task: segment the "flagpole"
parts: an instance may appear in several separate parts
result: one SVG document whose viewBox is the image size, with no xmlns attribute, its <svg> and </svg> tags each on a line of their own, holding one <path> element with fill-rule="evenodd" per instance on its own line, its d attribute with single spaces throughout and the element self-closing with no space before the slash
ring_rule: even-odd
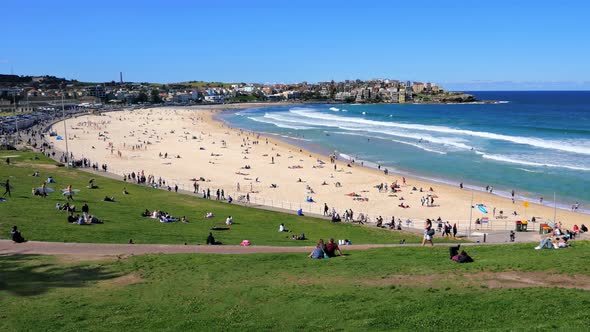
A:
<svg viewBox="0 0 590 332">
<path fill-rule="evenodd" d="M 557 222 L 557 201 L 555 199 L 555 190 L 553 193 L 553 222 Z"/>
<path fill-rule="evenodd" d="M 474 197 L 473 190 L 471 192 L 471 201 L 470 210 L 469 227 L 468 238 L 472 237 L 471 236 L 472 222 L 473 205 L 473 201 Z"/>
</svg>

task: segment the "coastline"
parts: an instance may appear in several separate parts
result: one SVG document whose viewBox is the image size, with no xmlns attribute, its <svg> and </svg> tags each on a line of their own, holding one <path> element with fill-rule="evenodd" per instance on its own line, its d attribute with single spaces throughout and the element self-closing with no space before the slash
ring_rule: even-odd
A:
<svg viewBox="0 0 590 332">
<path fill-rule="evenodd" d="M 96 138 L 99 130 L 79 130 L 72 126 L 70 149 L 78 159 L 83 154 L 93 162 L 105 162 L 114 170 L 126 173 L 145 169 L 146 173 L 164 177 L 187 187 L 191 185 L 190 179 L 201 174 L 211 182 L 200 183 L 214 188 L 225 188 L 227 192 L 236 192 L 236 183 L 242 183 L 242 189 L 237 195 L 249 192 L 253 197 L 268 198 L 305 205 L 306 185 L 310 186 L 316 191 L 312 195 L 318 203 L 311 204 L 319 211 L 324 202 L 333 207 L 341 214 L 348 208 L 368 214 L 374 219 L 377 215 L 383 215 L 386 223 L 392 215 L 403 220 L 407 218 L 417 221 L 440 216 L 445 220 L 458 223 L 459 228 L 466 229 L 470 210 L 471 191 L 453 186 L 426 181 L 409 175 L 405 177 L 409 185 L 401 187 L 405 202 L 412 208 L 404 209 L 397 206 L 400 202 L 398 197 L 393 197 L 386 193 L 380 193 L 372 186 L 383 182 L 390 183 L 396 180 L 401 184 L 401 174 L 390 174 L 386 176 L 380 171 L 366 167 L 353 166 L 349 168 L 341 159 L 336 162 L 338 171 L 330 170 L 327 166 L 332 166 L 324 155 L 283 141 L 279 138 L 228 127 L 225 123 L 214 119 L 222 110 L 208 108 L 174 109 L 159 108 L 155 109 L 116 112 L 101 116 L 86 116 L 89 121 L 123 118 L 122 122 L 137 118 L 148 123 L 156 118 L 163 119 L 157 131 L 151 127 L 150 135 L 167 136 L 173 128 L 183 127 L 183 132 L 198 130 L 200 139 L 196 142 L 176 137 L 162 137 L 162 142 L 146 147 L 146 152 L 140 151 L 134 152 L 124 148 L 124 132 L 111 139 L 117 149 L 122 148 L 122 157 L 118 158 L 104 149 L 93 149 L 86 152 L 82 147 L 89 143 L 105 145 Z M 525 212 L 520 202 L 513 204 L 508 199 L 482 192 L 474 192 L 474 203 L 481 203 L 504 211 L 508 219 L 496 220 L 488 212 L 491 221 L 513 226 L 515 220 L 534 215 L 541 220 L 553 219 L 553 207 L 532 205 Z M 420 206 L 420 196 L 428 194 L 410 190 L 412 186 L 427 188 L 433 187 L 438 199 L 434 207 Z M 581 224 L 587 215 L 561 210 L 557 210 L 557 219 L 566 225 Z M 157 157 L 158 150 L 162 151 L 162 146 L 182 153 L 181 162 Z M 131 123 L 104 123 L 109 132 L 132 128 Z M 358 202 L 345 194 L 355 191 L 368 201 Z M 199 153 L 191 143 L 201 144 L 207 153 Z M 281 154 L 273 165 L 269 159 L 271 153 Z M 251 104 L 240 104 L 229 109 L 256 107 Z M 252 170 L 240 171 L 245 162 L 252 164 Z M 62 150 L 63 141 L 53 141 L 55 147 Z M 343 188 L 332 187 L 334 181 L 342 181 Z M 192 115 L 201 119 L 196 123 L 187 121 Z M 473 220 L 485 216 L 473 210 Z M 254 174 L 261 176 L 261 183 L 253 182 Z M 227 141 L 227 147 L 220 151 L 220 141 Z M 508 216 L 513 209 L 519 212 L 517 217 Z M 250 174 L 250 180 L 235 173 Z M 278 188 L 270 189 L 270 183 L 278 183 Z M 321 186 L 322 181 L 330 182 L 328 186 Z M 317 160 L 323 160 L 325 166 L 321 167 Z M 53 126 L 59 133 L 60 123 Z M 267 136 L 270 144 L 263 144 Z M 248 144 L 257 139 L 259 144 Z M 290 168 L 300 163 L 301 168 Z M 299 176 L 304 182 L 295 182 Z M 244 190 L 248 185 L 253 190 Z M 186 154 L 197 155 L 189 158 Z"/>
<path fill-rule="evenodd" d="M 240 127 L 234 127 L 234 129 L 248 131 L 279 140 L 287 144 L 293 145 L 304 150 L 317 154 L 326 158 L 332 153 L 336 152 L 343 158 L 340 160 L 354 159 L 356 162 L 356 167 L 361 167 L 379 172 L 377 163 L 373 161 L 358 158 L 354 158 L 344 153 L 337 151 L 332 151 L 320 145 L 308 143 L 305 139 L 287 136 L 278 133 L 259 131 L 252 131 L 251 129 Z M 451 186 L 452 187 L 458 186 L 461 181 L 428 174 L 422 174 L 418 172 L 402 169 L 382 162 L 381 166 L 388 169 L 390 173 L 394 175 L 414 178 L 425 182 Z M 230 112 L 234 114 L 242 110 L 252 108 L 245 104 L 244 107 L 222 109 L 221 111 L 213 116 L 213 119 L 224 123 L 227 127 L 232 125 L 223 117 Z M 519 188 L 518 192 L 515 196 L 516 201 L 526 201 L 532 204 L 538 200 L 539 195 L 522 195 L 521 192 L 529 192 L 524 188 Z M 465 189 L 487 194 L 484 185 L 470 182 L 467 180 L 463 180 L 463 185 Z M 507 189 L 499 189 L 495 187 L 493 194 L 499 197 L 511 200 L 511 192 Z M 556 209 L 564 211 L 571 211 L 571 202 L 557 200 L 555 203 Z M 590 209 L 586 209 L 582 207 L 576 212 L 583 214 L 590 215 Z M 544 205 L 553 208 L 554 200 L 547 199 Z M 305 105 L 294 103 L 285 103 L 282 105 Z M 509 103 L 509 101 L 496 101 L 495 104 L 504 103 Z M 461 104 L 481 104 L 481 102 L 473 102 L 471 103 L 458 103 Z M 360 165 L 363 161 L 363 166 Z"/>
</svg>

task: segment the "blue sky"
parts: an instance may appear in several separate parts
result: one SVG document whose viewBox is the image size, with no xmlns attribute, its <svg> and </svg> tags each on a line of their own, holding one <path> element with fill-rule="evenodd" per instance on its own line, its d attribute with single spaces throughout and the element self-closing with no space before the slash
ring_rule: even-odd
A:
<svg viewBox="0 0 590 332">
<path fill-rule="evenodd" d="M 175 82 L 190 80 L 256 82 L 262 83 L 382 78 L 436 82 L 448 88 L 457 89 L 590 89 L 590 18 L 590 1 L 456 1 L 353 1 L 238 1 L 75 1 L 3 0 L 0 26 L 4 32 L 0 44 L 0 73 L 26 75 L 47 74 L 87 81 L 118 80 L 119 71 L 123 71 L 125 81 Z"/>
</svg>

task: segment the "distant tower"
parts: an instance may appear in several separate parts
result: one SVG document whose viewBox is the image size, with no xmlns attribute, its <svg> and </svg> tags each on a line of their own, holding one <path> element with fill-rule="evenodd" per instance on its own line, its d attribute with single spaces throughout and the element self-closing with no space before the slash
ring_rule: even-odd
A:
<svg viewBox="0 0 590 332">
<path fill-rule="evenodd" d="M 123 75 L 121 71 L 120 74 L 120 84 L 123 84 Z"/>
</svg>

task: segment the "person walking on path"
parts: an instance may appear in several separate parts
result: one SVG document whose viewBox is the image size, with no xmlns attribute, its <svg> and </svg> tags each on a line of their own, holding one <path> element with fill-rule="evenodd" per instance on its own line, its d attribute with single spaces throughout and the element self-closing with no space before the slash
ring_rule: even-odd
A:
<svg viewBox="0 0 590 332">
<path fill-rule="evenodd" d="M 434 229 L 432 229 L 432 223 L 430 219 L 428 219 L 425 221 L 424 230 L 424 234 L 422 244 L 422 246 L 425 246 L 426 242 L 429 242 L 432 247 L 433 245 L 433 243 L 432 238 L 434 234 Z"/>
</svg>

